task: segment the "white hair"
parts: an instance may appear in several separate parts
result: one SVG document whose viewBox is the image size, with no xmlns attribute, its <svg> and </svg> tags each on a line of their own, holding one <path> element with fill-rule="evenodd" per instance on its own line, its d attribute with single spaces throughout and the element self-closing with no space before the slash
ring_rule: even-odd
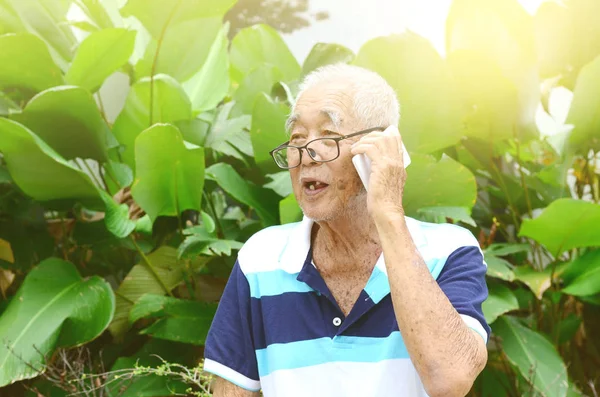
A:
<svg viewBox="0 0 600 397">
<path fill-rule="evenodd" d="M 323 83 L 340 80 L 347 83 L 347 88 L 353 95 L 353 104 L 356 118 L 365 128 L 378 127 L 386 127 L 392 125 L 398 126 L 400 115 L 400 107 L 395 93 L 392 87 L 377 73 L 360 67 L 341 63 L 337 63 L 323 66 L 311 72 L 302 80 L 296 100 L 307 90 Z M 294 103 L 291 114 L 293 118 L 296 113 Z"/>
</svg>

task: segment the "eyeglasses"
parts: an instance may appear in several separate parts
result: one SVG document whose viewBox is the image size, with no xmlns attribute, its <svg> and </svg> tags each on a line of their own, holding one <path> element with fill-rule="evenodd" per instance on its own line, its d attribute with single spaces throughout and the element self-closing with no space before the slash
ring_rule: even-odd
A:
<svg viewBox="0 0 600 397">
<path fill-rule="evenodd" d="M 289 141 L 282 144 L 269 152 L 278 166 L 283 169 L 290 169 L 300 166 L 302 159 L 302 149 L 306 150 L 310 158 L 316 162 L 322 163 L 332 161 L 338 158 L 340 154 L 339 142 L 349 138 L 379 130 L 382 131 L 386 129 L 383 127 L 374 127 L 347 135 L 341 137 L 329 138 L 318 138 L 311 141 L 302 146 L 289 145 Z"/>
</svg>

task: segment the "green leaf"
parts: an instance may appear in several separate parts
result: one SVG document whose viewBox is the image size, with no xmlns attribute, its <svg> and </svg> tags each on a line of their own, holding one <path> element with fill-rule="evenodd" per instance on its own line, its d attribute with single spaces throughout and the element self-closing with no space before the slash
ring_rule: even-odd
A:
<svg viewBox="0 0 600 397">
<path fill-rule="evenodd" d="M 4 93 L 0 91 L 0 116 L 8 116 L 14 113 L 20 113 L 21 109 L 18 104 L 13 101 L 9 96 Z"/>
<path fill-rule="evenodd" d="M 240 83 L 233 96 L 235 103 L 232 114 L 236 116 L 244 114 L 252 114 L 259 97 L 263 94 L 270 95 L 275 85 L 283 79 L 283 75 L 277 67 L 269 64 L 265 64 L 258 67 L 247 74 Z"/>
<path fill-rule="evenodd" d="M 100 162 L 106 161 L 108 157 L 108 148 L 116 145 L 116 141 L 106 123 L 103 119 L 91 94 L 83 88 L 71 86 L 61 86 L 48 89 L 35 96 L 27 105 L 21 114 L 13 114 L 12 118 L 29 128 L 67 160 L 77 158 L 91 158 Z"/>
<path fill-rule="evenodd" d="M 518 117 L 518 109 L 515 105 L 517 101 L 518 94 L 514 83 L 504 76 L 498 66 L 478 52 L 470 50 L 457 50 L 448 55 L 447 61 L 450 69 L 455 77 L 457 85 L 461 89 L 456 95 L 463 108 L 459 110 L 463 116 L 465 133 L 470 136 L 479 138 L 492 145 L 496 142 L 513 137 L 514 133 L 513 127 L 516 125 Z"/>
<path fill-rule="evenodd" d="M 241 82 L 245 76 L 257 67 L 267 64 L 275 66 L 281 71 L 283 77 L 283 81 L 287 82 L 296 79 L 300 74 L 300 66 L 277 31 L 268 25 L 259 24 L 240 30 L 232 41 L 230 52 L 231 72 L 232 79 L 237 82 Z"/>
<path fill-rule="evenodd" d="M 80 45 L 65 78 L 69 84 L 77 85 L 85 88 L 91 92 L 97 91 L 107 77 L 116 71 L 122 66 L 127 63 L 133 51 L 135 42 L 136 32 L 120 28 L 109 28 L 90 34 Z"/>
<path fill-rule="evenodd" d="M 241 249 L 242 243 L 232 240 L 222 240 L 215 237 L 203 235 L 194 234 L 187 237 L 181 244 L 178 249 L 178 258 L 192 258 L 198 255 L 213 256 L 231 256 L 231 251 Z"/>
<path fill-rule="evenodd" d="M 252 156 L 252 148 L 248 131 L 250 127 L 251 117 L 246 115 L 233 118 L 228 118 L 234 103 L 228 102 L 220 108 L 218 113 L 205 140 L 204 146 L 218 152 L 244 161 L 244 155 L 248 156 Z"/>
<path fill-rule="evenodd" d="M 129 207 L 125 204 L 117 204 L 113 199 L 113 198 L 103 191 L 100 191 L 101 195 L 106 207 L 105 218 L 105 223 L 108 230 L 117 237 L 124 238 L 128 236 L 136 227 L 136 222 L 129 219 Z"/>
<path fill-rule="evenodd" d="M 43 201 L 63 199 L 78 199 L 88 202 L 99 203 L 99 194 L 96 187 L 88 175 L 66 161 L 42 140 L 24 126 L 12 120 L 0 118 L 0 150 L 3 154 L 10 173 L 14 181 L 25 194 L 39 201 Z"/>
<path fill-rule="evenodd" d="M 282 171 L 275 174 L 269 174 L 265 176 L 272 181 L 264 185 L 265 188 L 271 189 L 281 196 L 286 197 L 293 193 L 293 190 L 290 176 L 289 171 Z"/>
<path fill-rule="evenodd" d="M 183 0 L 177 1 L 151 0 L 128 0 L 126 5 L 121 9 L 121 13 L 124 17 L 133 16 L 140 20 L 146 29 L 151 33 L 154 38 L 159 38 L 166 27 L 180 22 L 194 19 L 212 17 L 222 17 L 235 2 L 235 0 L 221 0 L 217 1 L 209 0 Z"/>
<path fill-rule="evenodd" d="M 514 267 L 514 271 L 515 279 L 521 281 L 526 284 L 538 299 L 542 299 L 544 293 L 551 285 L 552 265 L 550 265 L 542 271 L 537 271 L 526 265 Z M 553 276 L 555 281 L 560 277 L 566 266 L 566 264 L 559 264 L 554 270 L 554 274 Z"/>
<path fill-rule="evenodd" d="M 135 170 L 134 151 L 136 137 L 144 130 L 156 123 L 170 123 L 181 120 L 188 120 L 192 119 L 191 104 L 186 94 L 177 81 L 166 75 L 155 75 L 154 80 L 154 90 L 151 89 L 151 78 L 142 78 L 132 86 L 127 98 L 124 108 L 115 121 L 113 128 L 113 132 L 118 141 L 126 147 L 122 155 L 125 163 Z M 151 98 L 153 103 L 152 110 L 150 106 Z"/>
<path fill-rule="evenodd" d="M 516 0 L 457 0 L 452 3 L 446 23 L 446 47 L 450 59 L 455 51 L 471 51 L 481 56 L 481 60 L 489 62 L 488 66 L 476 63 L 463 65 L 453 70 L 462 74 L 460 81 L 461 93 L 470 79 L 470 90 L 480 84 L 486 87 L 479 87 L 479 92 L 485 95 L 484 89 L 488 91 L 487 97 L 505 98 L 501 77 L 505 77 L 510 83 L 505 87 L 509 92 L 512 84 L 515 89 L 516 96 L 514 103 L 498 101 L 497 105 L 503 106 L 484 110 L 490 118 L 497 122 L 498 118 L 493 112 L 504 115 L 504 110 L 509 110 L 507 121 L 514 121 L 509 131 L 513 132 L 514 127 L 523 128 L 529 133 L 535 133 L 535 114 L 540 98 L 539 82 L 533 30 L 533 19 Z M 498 80 L 485 79 L 487 73 L 498 67 Z M 493 102 L 485 105 L 493 106 Z M 495 131 L 501 133 L 500 129 Z"/>
<path fill-rule="evenodd" d="M 511 263 L 497 256 L 490 254 L 486 251 L 484 254 L 484 259 L 487 265 L 487 275 L 491 277 L 502 279 L 508 281 L 513 281 L 515 277 L 513 271 L 513 267 Z"/>
<path fill-rule="evenodd" d="M 223 163 L 217 163 L 206 169 L 206 177 L 218 183 L 220 187 L 235 199 L 240 202 L 254 208 L 265 226 L 273 225 L 277 223 L 277 209 L 278 197 L 271 191 L 257 186 L 241 177 L 234 168 L 227 164 Z"/>
<path fill-rule="evenodd" d="M 511 290 L 502 284 L 494 283 L 488 283 L 488 288 L 489 294 L 487 299 L 482 303 L 482 308 L 486 321 L 490 324 L 494 322 L 499 316 L 512 310 L 517 310 L 519 307 L 517 299 Z"/>
<path fill-rule="evenodd" d="M 407 169 L 408 176 L 404 190 L 403 206 L 408 216 L 414 216 L 420 208 L 435 207 L 461 207 L 472 208 L 476 200 L 476 184 L 474 175 L 465 166 L 444 155 L 437 163 L 432 156 L 420 155 L 413 155 L 411 164 Z"/>
<path fill-rule="evenodd" d="M 275 163 L 269 152 L 276 147 L 290 139 L 283 128 L 289 112 L 289 108 L 284 104 L 273 101 L 268 95 L 260 94 L 256 100 L 252 115 L 252 126 L 250 134 L 256 164 L 265 173 L 273 173 L 281 170 Z"/>
<path fill-rule="evenodd" d="M 297 222 L 301 221 L 303 217 L 303 213 L 296 200 L 294 195 L 290 193 L 290 195 L 283 199 L 279 202 L 280 216 L 280 223 L 283 224 Z"/>
<path fill-rule="evenodd" d="M 192 108 L 194 112 L 199 112 L 215 108 L 227 94 L 230 85 L 229 76 L 229 61 L 227 49 L 229 43 L 227 37 L 228 25 L 220 30 L 211 46 L 205 62 L 200 70 L 191 78 L 182 85 L 190 98 L 192 103 Z"/>
<path fill-rule="evenodd" d="M 132 308 L 129 316 L 129 320 L 131 324 L 143 318 L 158 318 L 166 316 L 187 317 L 192 317 L 199 315 L 206 318 L 211 322 L 216 310 L 216 304 L 192 301 L 152 294 L 145 294 L 140 298 Z"/>
<path fill-rule="evenodd" d="M 49 357 L 55 348 L 75 346 L 93 340 L 103 332 L 112 318 L 115 308 L 115 300 L 110 285 L 101 278 L 96 276 L 83 280 L 73 264 L 56 258 L 51 258 L 43 261 L 29 273 L 16 295 L 0 318 L 0 338 L 3 342 L 0 346 L 0 387 L 20 380 L 35 377 L 44 370 L 44 356 Z"/>
<path fill-rule="evenodd" d="M 136 178 L 130 191 L 135 200 L 153 221 L 160 215 L 173 216 L 179 216 L 181 212 L 188 209 L 201 210 L 201 203 L 204 180 L 204 149 L 190 144 L 186 145 L 181 134 L 176 127 L 166 124 L 156 124 L 143 132 L 136 138 Z"/>
<path fill-rule="evenodd" d="M 591 149 L 596 151 L 600 149 L 600 138 L 598 132 L 600 128 L 600 119 L 597 115 L 600 104 L 600 55 L 595 60 L 582 68 L 577 80 L 573 94 L 573 98 L 566 122 L 575 126 L 569 137 L 569 142 L 572 148 L 578 149 L 579 152 L 586 154 Z"/>
<path fill-rule="evenodd" d="M 580 327 L 580 326 L 583 321 L 583 319 L 574 313 L 570 313 L 567 317 L 561 320 L 556 328 L 556 331 L 558 335 L 558 344 L 562 344 L 572 340 L 572 339 Z"/>
<path fill-rule="evenodd" d="M 600 233 L 596 233 L 600 222 L 600 205 L 580 200 L 566 198 L 554 201 L 534 220 L 525 219 L 519 232 L 519 236 L 529 237 L 544 245 L 555 257 L 573 248 L 600 246 Z"/>
<path fill-rule="evenodd" d="M 88 17 L 94 23 L 101 29 L 113 28 L 114 25 L 110 17 L 101 0 L 80 0 L 77 4 L 81 9 Z"/>
<path fill-rule="evenodd" d="M 502 348 L 511 363 L 518 369 L 522 376 L 530 382 L 536 390 L 547 396 L 558 397 L 566 396 L 568 385 L 567 371 L 564 363 L 552 344 L 544 337 L 538 333 L 524 326 L 516 319 L 509 316 L 502 316 L 495 322 L 494 331 L 502 340 Z"/>
<path fill-rule="evenodd" d="M 600 250 L 593 250 L 581 256 L 569 263 L 562 274 L 562 277 L 567 287 L 563 289 L 564 293 L 577 296 L 587 296 L 596 294 L 600 292 Z"/>
<path fill-rule="evenodd" d="M 71 60 L 73 48 L 77 45 L 77 41 L 70 27 L 66 22 L 66 17 L 70 2 L 59 1 L 35 0 L 22 1 L 20 0 L 7 0 L 17 13 L 19 18 L 30 31 L 36 34 L 46 42 L 53 53 L 54 59 L 65 65 Z"/>
<path fill-rule="evenodd" d="M 26 90 L 31 93 L 29 97 L 48 88 L 63 84 L 63 79 L 60 69 L 55 65 L 44 42 L 33 34 L 27 33 L 19 33 L 0 36 L 0 70 L 0 89 L 15 88 L 21 88 Z"/>
<path fill-rule="evenodd" d="M 350 63 L 355 59 L 355 54 L 348 48 L 338 44 L 328 43 L 316 43 L 313 47 L 304 62 L 302 68 L 302 74 L 305 75 L 318 68 L 325 65 L 339 63 Z"/>
<path fill-rule="evenodd" d="M 114 317 L 109 327 L 110 332 L 117 338 L 121 338 L 129 327 L 129 314 L 130 310 L 140 297 L 146 293 L 155 294 L 167 294 L 183 281 L 186 270 L 184 264 L 177 259 L 177 250 L 169 246 L 161 246 L 155 251 L 147 255 L 131 269 L 115 293 L 116 297 L 116 308 Z M 210 258 L 202 257 L 196 257 L 191 262 L 190 269 L 199 269 L 207 263 Z"/>
<path fill-rule="evenodd" d="M 104 173 L 108 176 L 104 178 L 107 184 L 111 194 L 116 194 L 120 190 L 125 187 L 130 186 L 133 181 L 133 173 L 130 167 L 125 164 L 110 160 L 103 164 L 104 169 Z"/>
<path fill-rule="evenodd" d="M 206 61 L 212 45 L 222 33 L 222 23 L 220 17 L 192 19 L 169 25 L 162 38 L 160 48 L 158 44 L 158 39 L 154 39 L 147 45 L 143 60 L 139 61 L 135 68 L 136 78 L 149 76 L 153 74 L 166 74 L 181 82 L 188 80 L 199 71 Z M 181 43 L 188 43 L 188 45 L 181 45 Z"/>
<path fill-rule="evenodd" d="M 215 222 L 210 215 L 203 211 L 201 211 L 202 223 L 203 228 L 209 233 L 213 233 L 215 231 L 216 227 Z"/>
<path fill-rule="evenodd" d="M 401 115 L 399 129 L 406 147 L 411 152 L 428 153 L 457 144 L 462 136 L 462 124 L 453 82 L 441 57 L 426 39 L 412 32 L 408 32 L 403 34 L 377 38 L 369 41 L 362 46 L 353 64 L 370 69 L 380 74 L 395 89 L 401 107 L 400 111 Z"/>
<path fill-rule="evenodd" d="M 503 256 L 510 255 L 515 253 L 526 252 L 530 251 L 530 244 L 503 243 L 494 243 L 487 247 L 485 253 L 496 256 Z"/>
<path fill-rule="evenodd" d="M 571 90 L 575 84 L 575 80 L 580 73 L 581 68 L 593 60 L 600 52 L 600 29 L 596 17 L 600 12 L 600 4 L 595 0 L 571 0 L 567 3 L 543 2 L 538 9 L 534 18 L 535 27 L 536 49 L 541 76 L 546 77 L 560 76 L 560 83 Z"/>
<path fill-rule="evenodd" d="M 475 227 L 477 226 L 475 222 L 471 217 L 471 209 L 467 207 L 425 207 L 417 209 L 417 212 L 425 218 L 425 220 L 430 220 L 434 222 L 443 223 L 447 222 L 446 218 L 450 218 L 451 220 L 465 223 Z"/>
</svg>

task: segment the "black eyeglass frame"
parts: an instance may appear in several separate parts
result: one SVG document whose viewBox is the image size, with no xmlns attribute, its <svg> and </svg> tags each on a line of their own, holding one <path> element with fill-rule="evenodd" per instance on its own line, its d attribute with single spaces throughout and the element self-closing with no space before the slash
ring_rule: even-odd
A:
<svg viewBox="0 0 600 397">
<path fill-rule="evenodd" d="M 343 140 L 364 134 L 376 131 L 381 131 L 385 130 L 385 127 L 375 127 L 363 130 L 343 136 L 339 137 L 329 137 L 319 138 L 312 140 L 308 142 L 303 146 L 299 146 L 289 145 L 290 140 L 278 146 L 269 152 L 269 153 L 279 168 L 284 169 L 292 169 L 298 167 L 302 162 L 302 158 L 303 150 L 306 151 L 311 159 L 316 162 L 323 163 L 333 161 L 339 157 L 340 153 L 339 142 Z M 323 140 L 325 139 L 332 140 L 336 142 L 337 151 L 337 155 L 333 158 L 329 160 L 318 160 L 313 157 L 307 147 L 307 146 L 316 141 Z M 282 167 L 277 161 L 274 154 L 277 151 L 288 147 L 295 148 L 299 150 L 300 155 L 299 160 L 297 165 L 292 167 Z"/>
</svg>

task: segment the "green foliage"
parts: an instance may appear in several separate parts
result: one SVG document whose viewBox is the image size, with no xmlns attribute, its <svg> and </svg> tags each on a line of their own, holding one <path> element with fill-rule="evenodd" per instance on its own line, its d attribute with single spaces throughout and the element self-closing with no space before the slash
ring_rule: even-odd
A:
<svg viewBox="0 0 600 397">
<path fill-rule="evenodd" d="M 489 296 L 482 309 L 493 330 L 488 346 L 489 362 L 473 388 L 473 395 L 548 396 L 592 395 L 599 386 L 594 374 L 600 372 L 600 325 L 595 315 L 600 304 L 600 188 L 599 147 L 600 50 L 596 0 L 572 0 L 563 4 L 543 3 L 533 18 L 514 0 L 453 0 L 446 27 L 446 55 L 442 58 L 427 40 L 412 32 L 375 38 L 364 44 L 356 54 L 339 44 L 317 43 L 305 60 L 296 60 L 276 29 L 263 24 L 233 30 L 223 19 L 235 0 L 127 0 L 120 9 L 111 2 L 92 0 L 0 0 L 0 293 L 0 339 L 9 343 L 0 345 L 0 386 L 40 375 L 35 387 L 50 395 L 101 390 L 113 396 L 159 396 L 177 393 L 207 395 L 207 379 L 197 364 L 218 301 L 239 249 L 252 234 L 267 226 L 299 221 L 303 215 L 293 194 L 289 173 L 278 169 L 267 152 L 288 139 L 284 126 L 301 77 L 323 65 L 344 61 L 378 71 L 396 91 L 401 105 L 400 131 L 412 158 L 403 203 L 407 215 L 424 221 L 457 223 L 470 229 L 478 239 L 487 265 Z M 548 90 L 560 86 L 574 90 L 568 120 L 574 130 L 549 138 L 540 136 L 534 122 L 539 101 L 548 109 Z M 117 114 L 107 117 L 104 83 L 115 73 L 125 74 L 127 98 Z M 59 348 L 86 344 L 94 353 L 89 375 L 59 363 L 79 362 Z M 65 19 L 70 6 L 75 3 L 89 19 L 76 23 Z M 78 42 L 70 26 L 91 33 Z"/>
<path fill-rule="evenodd" d="M 0 347 L 0 387 L 19 380 L 33 377 L 44 371 L 44 365 L 48 357 L 56 347 L 74 346 L 90 341 L 100 335 L 108 325 L 113 315 L 115 308 L 114 294 L 107 282 L 98 276 L 83 280 L 73 264 L 56 258 L 51 258 L 42 262 L 28 274 L 19 291 L 0 317 L 0 333 L 3 343 Z"/>
</svg>

